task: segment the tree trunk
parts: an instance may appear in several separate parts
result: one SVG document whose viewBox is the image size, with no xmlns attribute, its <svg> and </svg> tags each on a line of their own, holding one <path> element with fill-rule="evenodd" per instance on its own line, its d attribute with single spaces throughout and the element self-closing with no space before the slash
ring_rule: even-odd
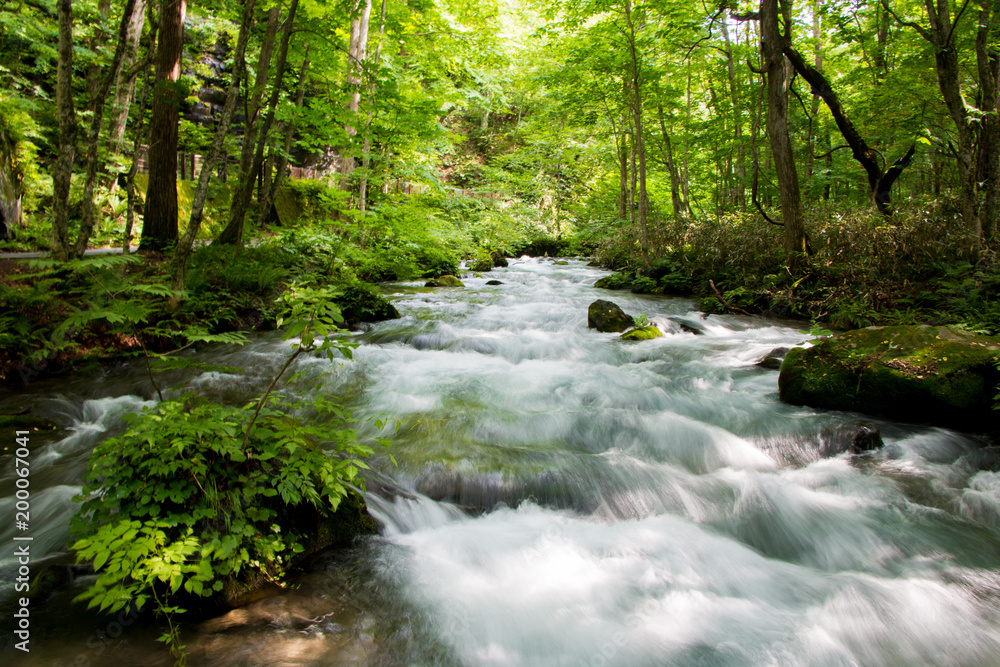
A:
<svg viewBox="0 0 1000 667">
<path fill-rule="evenodd" d="M 359 211 L 364 212 L 367 206 L 367 194 L 371 161 L 371 128 L 374 110 L 369 108 L 365 131 L 362 164 L 362 174 L 359 185 L 359 201 L 358 205 Z M 387 0 L 382 0 L 379 25 L 379 38 L 373 62 L 375 68 L 379 66 L 383 39 L 385 31 L 385 23 Z M 375 82 L 373 78 L 370 83 L 368 92 L 370 101 L 374 98 L 375 88 Z M 482 130 L 485 130 L 488 122 L 489 112 L 484 112 Z"/>
<path fill-rule="evenodd" d="M 662 102 L 658 100 L 658 104 L 659 122 L 663 138 L 665 163 L 670 180 L 672 210 L 675 216 L 683 216 L 685 213 L 680 195 L 680 189 L 679 176 L 674 159 L 670 135 L 666 126 Z"/>
<path fill-rule="evenodd" d="M 162 251 L 176 243 L 178 232 L 178 210 L 176 181 L 179 107 L 184 98 L 184 92 L 178 83 L 183 47 L 183 34 L 186 0 L 162 0 L 160 14 L 160 36 L 150 131 L 149 162 L 149 176 L 140 249 Z"/>
<path fill-rule="evenodd" d="M 85 182 L 82 205 L 82 217 L 80 231 L 73 252 L 74 257 L 83 257 L 95 224 L 96 214 L 93 198 L 96 184 L 99 140 L 104 108 L 112 83 L 118 78 L 126 46 L 128 29 L 135 6 L 136 0 L 126 0 L 119 28 L 116 48 L 110 68 L 98 85 L 93 101 L 91 127 L 87 140 L 88 144 L 85 165 Z"/>
<path fill-rule="evenodd" d="M 257 131 L 260 125 L 258 117 L 268 79 L 268 75 L 281 15 L 281 3 L 270 8 L 252 93 L 245 107 L 245 126 L 239 168 L 239 174 L 236 188 L 232 195 L 227 226 L 212 243 L 223 245 L 234 245 L 238 248 L 242 246 L 243 238 L 243 226 L 246 211 L 252 192 L 253 176 L 251 175 L 255 151 Z"/>
<path fill-rule="evenodd" d="M 258 213 L 258 223 L 262 226 L 277 196 L 278 191 L 284 181 L 295 128 L 293 123 L 287 122 L 284 127 L 283 138 L 283 149 L 277 160 L 275 172 L 272 182 L 260 202 Z M 309 48 L 307 47 L 300 72 L 298 90 L 296 97 L 296 107 L 300 109 L 303 105 L 309 64 Z"/>
<path fill-rule="evenodd" d="M 648 213 L 649 205 L 647 189 L 647 176 L 643 126 L 642 99 L 640 80 L 640 66 L 636 43 L 636 29 L 633 21 L 631 0 L 625 0 L 625 16 L 629 29 L 629 42 L 631 58 L 634 124 L 635 130 L 638 164 L 638 195 L 637 218 L 640 234 L 640 240 L 643 264 L 648 268 L 650 266 L 649 253 Z"/>
<path fill-rule="evenodd" d="M 990 241 L 996 237 L 1000 218 L 1000 126 L 998 90 L 998 78 L 1000 74 L 1000 51 L 998 51 L 995 24 L 997 7 L 995 3 L 985 2 L 980 10 L 976 42 L 977 68 L 979 81 L 980 109 L 982 116 L 977 164 L 977 177 L 983 196 L 981 215 L 984 238 Z"/>
<path fill-rule="evenodd" d="M 731 101 L 733 109 L 733 142 L 735 146 L 735 182 L 729 202 L 740 209 L 745 208 L 746 167 L 745 162 L 745 150 L 743 136 L 743 121 L 739 93 L 739 87 L 732 46 L 725 20 L 721 24 L 724 43 L 724 49 L 727 60 L 727 71 Z M 662 124 L 662 107 L 661 109 L 661 126 Z"/>
<path fill-rule="evenodd" d="M 108 133 L 111 149 L 114 153 L 121 154 L 124 149 L 124 138 L 130 107 L 130 101 L 134 92 L 137 73 L 131 71 L 137 62 L 139 45 L 145 21 L 146 0 L 136 0 L 129 20 L 121 68 L 115 82 L 111 121 Z"/>
<path fill-rule="evenodd" d="M 783 52 L 789 41 L 779 28 L 777 0 L 761 0 L 760 10 L 761 26 L 761 54 L 767 81 L 768 106 L 767 129 L 777 177 L 784 232 L 784 248 L 787 262 L 793 266 L 799 263 L 799 255 L 808 253 L 798 179 L 788 128 L 788 90 L 789 78 Z"/>
<path fill-rule="evenodd" d="M 69 198 L 75 151 L 77 127 L 72 97 L 72 75 L 73 33 L 72 4 L 71 0 L 58 0 L 57 6 L 58 24 L 58 51 L 56 97 L 59 137 L 59 150 L 53 174 L 53 221 L 51 245 L 53 258 L 59 261 L 66 261 L 69 257 L 68 220 Z"/>
<path fill-rule="evenodd" d="M 175 295 L 171 297 L 171 306 L 174 310 L 179 304 L 184 287 L 185 268 L 203 219 L 203 213 L 210 179 L 215 165 L 223 153 L 225 139 L 229 129 L 242 81 L 246 72 L 246 63 L 245 54 L 248 40 L 254 22 L 253 18 L 256 0 L 245 0 L 241 17 L 240 30 L 234 55 L 234 70 L 225 101 L 209 153 L 202 166 L 196 191 L 193 198 L 191 216 L 188 226 L 174 253 L 172 271 L 172 287 Z"/>
<path fill-rule="evenodd" d="M 359 0 L 355 6 L 355 13 L 360 9 L 360 13 L 357 18 L 353 19 L 351 25 L 347 82 L 354 89 L 348 104 L 350 115 L 356 117 L 360 108 L 361 87 L 367 53 L 367 42 L 372 4 L 372 0 Z M 350 187 L 350 179 L 355 167 L 353 154 L 349 147 L 341 157 L 341 189 L 347 191 Z M 349 124 L 345 127 L 348 137 L 354 137 L 358 131 L 353 124 Z"/>
</svg>

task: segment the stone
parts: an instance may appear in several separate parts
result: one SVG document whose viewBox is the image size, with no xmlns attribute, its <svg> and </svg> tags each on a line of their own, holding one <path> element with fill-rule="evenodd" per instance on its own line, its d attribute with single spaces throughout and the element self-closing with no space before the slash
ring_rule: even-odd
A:
<svg viewBox="0 0 1000 667">
<path fill-rule="evenodd" d="M 703 335 L 707 333 L 707 331 L 704 326 L 690 320 L 678 317 L 670 317 L 669 320 L 680 328 L 684 332 L 696 335 Z"/>
<path fill-rule="evenodd" d="M 375 322 L 393 319 L 399 319 L 400 315 L 395 306 L 373 287 L 362 282 L 348 287 L 336 299 L 345 323 L 349 326 L 355 326 L 361 322 Z"/>
<path fill-rule="evenodd" d="M 433 278 L 425 283 L 425 287 L 464 287 L 464 284 L 456 277 L 452 275 L 444 275 L 437 278 Z"/>
<path fill-rule="evenodd" d="M 884 445 L 879 427 L 869 423 L 859 423 L 855 422 L 840 425 L 825 433 L 822 438 L 821 453 L 825 456 L 834 456 L 846 452 L 858 454 L 882 448 Z"/>
<path fill-rule="evenodd" d="M 643 340 L 647 340 L 662 337 L 663 333 L 656 327 L 651 325 L 649 326 L 641 327 L 632 329 L 622 334 L 621 338 L 624 340 L 630 340 L 634 341 Z"/>
<path fill-rule="evenodd" d="M 791 404 L 880 415 L 907 422 L 925 423 L 971 431 L 994 429 L 1000 422 L 1000 412 L 992 409 L 1000 378 L 996 365 L 1000 339 L 943 327 L 919 325 L 913 326 L 873 327 L 850 331 L 824 339 L 811 348 L 794 348 L 787 353 L 779 376 L 780 399 Z"/>
<path fill-rule="evenodd" d="M 507 258 L 504 255 L 504 254 L 498 251 L 494 251 L 492 254 L 493 266 L 499 268 L 503 268 L 508 267 L 509 263 Z"/>
<path fill-rule="evenodd" d="M 498 280 L 490 280 L 485 283 L 485 284 L 490 286 L 503 285 L 504 283 Z"/>
<path fill-rule="evenodd" d="M 624 313 L 621 308 L 612 302 L 602 300 L 598 300 L 590 304 L 588 311 L 588 328 L 595 328 L 601 332 L 622 332 L 634 326 L 634 321 L 632 317 Z"/>
<path fill-rule="evenodd" d="M 786 347 L 778 347 L 769 352 L 769 353 L 758 360 L 755 365 L 759 367 L 771 370 L 779 370 L 783 360 L 790 349 Z"/>
</svg>

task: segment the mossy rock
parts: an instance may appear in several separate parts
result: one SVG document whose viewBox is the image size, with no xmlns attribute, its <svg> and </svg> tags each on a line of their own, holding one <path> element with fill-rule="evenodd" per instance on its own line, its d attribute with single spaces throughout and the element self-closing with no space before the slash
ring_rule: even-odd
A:
<svg viewBox="0 0 1000 667">
<path fill-rule="evenodd" d="M 553 262 L 554 266 L 555 265 L 565 266 L 569 264 L 569 262 L 564 260 L 558 260 Z"/>
<path fill-rule="evenodd" d="M 27 430 L 31 429 L 40 430 L 53 430 L 59 428 L 56 424 L 45 419 L 27 413 L 11 415 L 5 414 L 0 414 L 0 431 L 21 430 Z"/>
<path fill-rule="evenodd" d="M 622 334 L 621 338 L 624 340 L 630 340 L 634 341 L 643 340 L 647 340 L 662 337 L 663 333 L 656 327 L 651 325 L 632 329 Z"/>
<path fill-rule="evenodd" d="M 491 256 L 494 267 L 503 268 L 510 266 L 508 260 L 502 252 L 496 251 L 492 251 Z"/>
<path fill-rule="evenodd" d="M 464 284 L 456 277 L 452 275 L 445 275 L 432 279 L 425 283 L 425 287 L 464 287 Z"/>
<path fill-rule="evenodd" d="M 399 318 L 400 314 L 393 304 L 388 300 L 372 286 L 362 283 L 348 286 L 336 300 L 341 309 L 345 323 L 349 326 L 354 326 L 361 322 L 376 322 Z"/>
<path fill-rule="evenodd" d="M 631 288 L 634 278 L 632 274 L 615 273 L 604 277 L 596 281 L 594 286 L 601 289 L 616 290 L 627 290 Z"/>
<path fill-rule="evenodd" d="M 634 326 L 634 321 L 632 317 L 624 313 L 621 308 L 612 302 L 601 300 L 597 300 L 590 305 L 588 311 L 588 328 L 595 328 L 601 332 L 622 332 Z"/>
<path fill-rule="evenodd" d="M 1000 339 L 942 327 L 918 326 L 872 327 L 850 331 L 825 339 L 809 349 L 796 348 L 789 351 L 782 364 L 779 379 L 780 399 L 792 404 L 876 414 L 904 421 L 933 424 L 973 431 L 996 428 L 1000 420 L 1000 413 L 992 409 L 1000 377 L 996 364 L 1000 346 Z"/>
</svg>

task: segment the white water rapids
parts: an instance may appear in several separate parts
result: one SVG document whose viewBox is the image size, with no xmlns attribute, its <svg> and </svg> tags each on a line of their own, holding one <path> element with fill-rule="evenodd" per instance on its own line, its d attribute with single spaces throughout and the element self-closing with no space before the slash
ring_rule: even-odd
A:
<svg viewBox="0 0 1000 667">
<path fill-rule="evenodd" d="M 343 588 L 352 611 L 347 627 L 314 624 L 300 629 L 295 657 L 269 662 L 266 644 L 287 641 L 286 627 L 249 626 L 226 653 L 201 653 L 188 664 L 586 665 L 997 665 L 1000 656 L 1000 475 L 975 470 L 964 457 L 983 443 L 957 432 L 783 405 L 777 399 L 777 372 L 754 365 L 772 349 L 805 343 L 810 336 L 786 322 L 699 315 L 690 300 L 606 292 L 592 287 L 604 273 L 583 264 L 524 259 L 453 288 L 425 289 L 415 283 L 388 288 L 404 318 L 377 324 L 358 335 L 354 363 L 304 360 L 301 387 L 318 378 L 347 399 L 356 417 L 392 417 L 396 422 L 383 430 L 398 466 L 379 453 L 367 502 L 383 533 L 314 565 L 310 586 Z M 117 373 L 65 383 L 33 389 L 32 402 L 71 429 L 36 450 L 33 472 L 39 506 L 54 508 L 39 524 L 48 551 L 59 550 L 87 454 L 103 431 L 121 428 L 121 416 L 149 395 L 134 367 L 127 380 Z M 288 348 L 272 335 L 241 349 L 202 353 L 200 361 L 246 367 L 252 379 L 207 372 L 187 382 L 210 396 L 245 401 L 280 364 Z M 587 329 L 587 306 L 597 298 L 611 299 L 632 315 L 643 312 L 668 335 L 634 343 Z M 852 424 L 878 424 L 887 446 L 869 457 L 836 452 Z M 0 507 L 10 517 L 12 463 L 4 462 Z M 0 569 L 10 566 L 12 527 L 0 525 Z M 24 664 L 58 664 L 79 652 L 72 648 Z M 90 664 L 128 664 L 94 656 Z"/>
</svg>

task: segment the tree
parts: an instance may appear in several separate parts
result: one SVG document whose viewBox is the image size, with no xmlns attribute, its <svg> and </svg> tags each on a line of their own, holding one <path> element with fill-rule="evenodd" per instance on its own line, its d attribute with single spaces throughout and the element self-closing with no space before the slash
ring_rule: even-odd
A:
<svg viewBox="0 0 1000 667">
<path fill-rule="evenodd" d="M 804 217 L 794 156 L 788 128 L 788 88 L 790 76 L 786 66 L 784 51 L 790 40 L 787 24 L 783 34 L 779 26 L 778 0 L 761 0 L 760 9 L 761 33 L 761 59 L 767 82 L 767 131 L 775 166 L 784 231 L 784 248 L 788 262 L 795 264 L 798 253 L 807 254 L 808 250 L 804 226 Z"/>
<path fill-rule="evenodd" d="M 149 176 L 140 249 L 162 251 L 176 243 L 178 234 L 178 210 L 176 185 L 179 108 L 185 94 L 178 82 L 183 48 L 183 35 L 186 0 L 161 0 L 158 54 L 150 130 L 149 161 Z"/>
<path fill-rule="evenodd" d="M 58 20 L 58 58 L 56 88 L 56 98 L 59 137 L 58 156 L 53 173 L 53 187 L 54 197 L 52 213 L 53 217 L 52 234 L 52 256 L 60 262 L 69 259 L 70 249 L 68 233 L 69 197 L 75 151 L 77 125 L 72 97 L 73 37 L 72 0 L 59 0 L 57 4 Z"/>
</svg>

